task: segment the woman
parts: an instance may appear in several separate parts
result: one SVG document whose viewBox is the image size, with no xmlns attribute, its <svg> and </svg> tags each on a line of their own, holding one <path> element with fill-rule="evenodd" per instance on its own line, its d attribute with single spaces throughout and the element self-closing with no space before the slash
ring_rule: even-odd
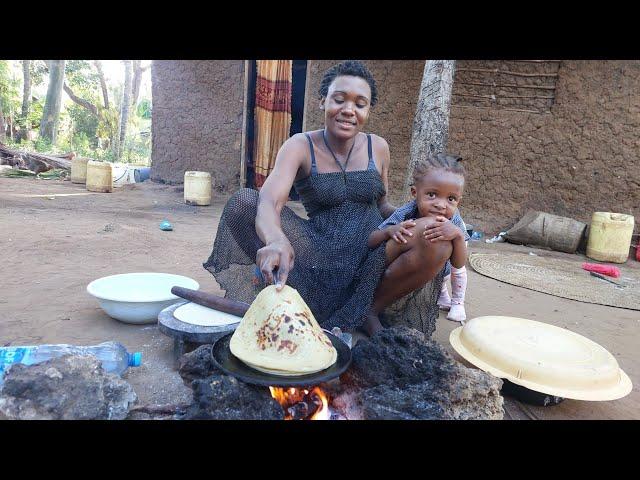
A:
<svg viewBox="0 0 640 480">
<path fill-rule="evenodd" d="M 277 155 L 274 168 L 259 193 L 250 189 L 241 189 L 229 199 L 223 212 L 211 256 L 204 265 L 216 278 L 228 297 L 250 301 L 253 294 L 245 266 L 257 265 L 264 281 L 280 289 L 286 283 L 298 290 L 323 328 L 339 327 L 344 330 L 362 328 L 370 335 L 381 328 L 377 314 L 393 301 L 422 286 L 436 275 L 450 254 L 441 242 L 430 242 L 421 235 L 411 235 L 402 255 L 385 268 L 385 243 L 372 250 L 366 245 L 369 234 L 396 209 L 387 200 L 390 157 L 388 143 L 380 136 L 362 133 L 371 109 L 377 103 L 377 89 L 372 74 L 358 61 L 347 61 L 330 68 L 325 74 L 320 86 L 320 107 L 324 112 L 324 129 L 294 135 L 283 144 Z M 303 219 L 285 205 L 292 185 L 297 189 L 309 219 Z"/>
</svg>

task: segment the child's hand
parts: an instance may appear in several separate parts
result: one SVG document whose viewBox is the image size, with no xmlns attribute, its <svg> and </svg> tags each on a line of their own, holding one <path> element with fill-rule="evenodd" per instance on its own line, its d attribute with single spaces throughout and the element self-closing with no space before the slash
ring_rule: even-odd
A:
<svg viewBox="0 0 640 480">
<path fill-rule="evenodd" d="M 411 220 L 406 220 L 397 225 L 393 225 L 387 228 L 387 231 L 389 238 L 394 240 L 400 244 L 406 244 L 407 240 L 403 237 L 407 236 L 412 238 L 413 234 L 407 229 L 410 228 L 415 227 L 416 223 L 414 220 L 410 219 Z"/>
<path fill-rule="evenodd" d="M 452 241 L 462 235 L 462 231 L 444 216 L 436 216 L 436 222 L 430 225 L 425 227 L 424 238 L 432 242 L 441 241 Z"/>
</svg>

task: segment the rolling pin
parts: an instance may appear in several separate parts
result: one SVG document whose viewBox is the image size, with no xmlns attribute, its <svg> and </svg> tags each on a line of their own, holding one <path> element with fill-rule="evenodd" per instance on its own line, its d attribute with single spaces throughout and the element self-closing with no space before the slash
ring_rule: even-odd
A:
<svg viewBox="0 0 640 480">
<path fill-rule="evenodd" d="M 219 311 L 242 317 L 246 312 L 250 305 L 244 302 L 224 298 L 213 294 L 177 286 L 173 286 L 170 293 L 195 303 Z"/>
</svg>

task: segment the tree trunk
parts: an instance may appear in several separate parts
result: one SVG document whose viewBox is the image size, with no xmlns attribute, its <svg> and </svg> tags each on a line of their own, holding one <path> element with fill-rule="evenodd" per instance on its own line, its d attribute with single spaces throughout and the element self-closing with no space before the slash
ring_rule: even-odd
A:
<svg viewBox="0 0 640 480">
<path fill-rule="evenodd" d="M 2 105 L 0 105 L 0 142 L 4 142 L 6 139 L 6 129 L 4 116 L 2 110 Z"/>
<path fill-rule="evenodd" d="M 410 199 L 410 186 L 413 182 L 413 174 L 416 163 L 427 154 L 446 151 L 448 140 L 449 113 L 455 61 L 439 60 L 428 60 L 425 65 L 416 112 L 413 125 L 410 158 L 407 166 L 404 189 L 405 201 Z M 437 303 L 443 279 L 443 270 L 433 280 L 390 305 L 385 311 L 381 319 L 385 326 L 405 325 L 423 332 L 429 339 L 435 330 L 439 310 Z"/>
<path fill-rule="evenodd" d="M 447 148 L 450 107 L 455 61 L 451 60 L 428 60 L 425 66 L 412 133 L 410 157 L 406 172 L 404 190 L 405 200 L 410 199 L 410 186 L 413 181 L 412 177 L 416 163 L 430 153 L 444 152 Z"/>
<path fill-rule="evenodd" d="M 139 94 L 140 87 L 142 74 L 143 70 L 141 67 L 141 60 L 133 60 L 133 77 L 132 94 L 131 105 L 135 111 Z"/>
<path fill-rule="evenodd" d="M 25 140 L 28 140 L 28 134 L 31 128 L 31 125 L 28 118 L 30 109 L 31 95 L 31 85 L 30 64 L 30 60 L 23 60 L 23 97 L 21 113 L 22 123 L 22 128 L 20 137 Z"/>
<path fill-rule="evenodd" d="M 109 110 L 109 100 L 107 87 L 106 82 L 100 61 L 98 60 L 94 61 L 94 63 L 98 72 L 101 87 L 103 96 L 104 108 Z"/>
<path fill-rule="evenodd" d="M 123 94 L 121 106 L 120 122 L 118 139 L 118 143 L 116 151 L 116 161 L 120 161 L 125 145 L 126 131 L 129 116 L 132 88 L 132 62 L 128 60 L 123 61 L 125 68 L 125 76 L 123 90 Z"/>
<path fill-rule="evenodd" d="M 64 85 L 64 76 L 65 60 L 51 60 L 49 63 L 49 82 L 40 129 L 40 137 L 47 139 L 54 145 L 56 141 L 58 121 L 61 106 L 63 83 Z"/>
<path fill-rule="evenodd" d="M 93 115 L 98 116 L 98 112 L 97 107 L 90 102 L 75 95 L 73 91 L 70 89 L 66 83 L 64 83 L 63 89 L 71 99 L 74 102 L 90 111 Z"/>
</svg>

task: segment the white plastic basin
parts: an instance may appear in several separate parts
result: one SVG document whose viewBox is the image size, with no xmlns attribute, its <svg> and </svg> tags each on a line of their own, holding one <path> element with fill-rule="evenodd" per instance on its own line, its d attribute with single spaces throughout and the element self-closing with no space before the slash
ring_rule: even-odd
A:
<svg viewBox="0 0 640 480">
<path fill-rule="evenodd" d="M 113 275 L 94 280 L 87 287 L 87 292 L 97 298 L 102 309 L 112 318 L 128 323 L 140 324 L 157 322 L 157 317 L 161 310 L 175 303 L 180 298 L 170 292 L 173 286 L 178 286 L 195 290 L 199 289 L 199 283 L 188 277 L 172 274 L 147 272 L 149 273 L 133 273 Z"/>
</svg>

